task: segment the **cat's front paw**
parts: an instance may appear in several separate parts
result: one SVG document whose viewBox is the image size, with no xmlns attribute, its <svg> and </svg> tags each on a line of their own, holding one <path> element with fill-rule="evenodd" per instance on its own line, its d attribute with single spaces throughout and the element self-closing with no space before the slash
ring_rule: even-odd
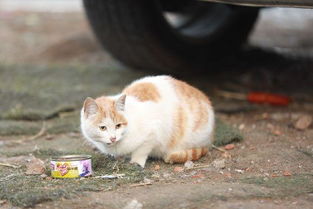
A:
<svg viewBox="0 0 313 209">
<path fill-rule="evenodd" d="M 144 168 L 144 164 L 140 164 L 140 163 L 134 161 L 130 161 L 130 164 L 135 168 L 142 170 Z"/>
</svg>

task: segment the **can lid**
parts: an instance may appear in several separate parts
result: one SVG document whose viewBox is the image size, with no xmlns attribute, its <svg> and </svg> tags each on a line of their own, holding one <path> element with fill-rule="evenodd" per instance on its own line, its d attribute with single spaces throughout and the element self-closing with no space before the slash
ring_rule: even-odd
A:
<svg viewBox="0 0 313 209">
<path fill-rule="evenodd" d="M 91 159 L 91 155 L 65 155 L 61 156 L 55 156 L 51 158 L 51 160 L 58 161 L 77 161 Z"/>
</svg>

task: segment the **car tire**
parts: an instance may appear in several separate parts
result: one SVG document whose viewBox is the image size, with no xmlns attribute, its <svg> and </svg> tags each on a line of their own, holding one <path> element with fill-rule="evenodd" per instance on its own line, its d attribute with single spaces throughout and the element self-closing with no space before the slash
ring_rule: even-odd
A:
<svg viewBox="0 0 313 209">
<path fill-rule="evenodd" d="M 84 0 L 84 5 L 88 19 L 97 38 L 106 50 L 123 63 L 134 68 L 175 74 L 184 72 L 210 70 L 210 67 L 216 59 L 235 52 L 242 44 L 246 39 L 249 32 L 258 16 L 258 9 L 225 5 L 189 0 L 182 1 L 185 5 L 178 8 L 172 5 L 166 5 L 166 0 Z M 169 18 L 172 13 L 174 21 Z"/>
</svg>

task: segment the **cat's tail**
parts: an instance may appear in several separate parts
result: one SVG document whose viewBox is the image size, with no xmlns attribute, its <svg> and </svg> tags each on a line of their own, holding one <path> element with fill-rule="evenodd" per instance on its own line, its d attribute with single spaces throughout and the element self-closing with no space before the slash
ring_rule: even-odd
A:
<svg viewBox="0 0 313 209">
<path fill-rule="evenodd" d="M 190 161 L 194 161 L 199 159 L 203 156 L 207 154 L 208 150 L 208 148 L 207 147 L 203 147 L 201 148 L 194 148 L 186 150 L 180 151 L 175 152 L 171 153 L 165 157 L 164 161 L 167 163 L 183 163 L 190 160 Z"/>
</svg>

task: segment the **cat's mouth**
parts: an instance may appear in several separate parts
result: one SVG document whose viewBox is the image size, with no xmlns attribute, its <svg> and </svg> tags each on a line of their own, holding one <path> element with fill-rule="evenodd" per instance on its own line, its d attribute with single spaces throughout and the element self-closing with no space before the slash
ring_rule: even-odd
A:
<svg viewBox="0 0 313 209">
<path fill-rule="evenodd" d="M 116 142 L 104 142 L 105 145 L 109 147 L 111 147 L 117 144 L 119 141 L 114 141 Z"/>
</svg>

